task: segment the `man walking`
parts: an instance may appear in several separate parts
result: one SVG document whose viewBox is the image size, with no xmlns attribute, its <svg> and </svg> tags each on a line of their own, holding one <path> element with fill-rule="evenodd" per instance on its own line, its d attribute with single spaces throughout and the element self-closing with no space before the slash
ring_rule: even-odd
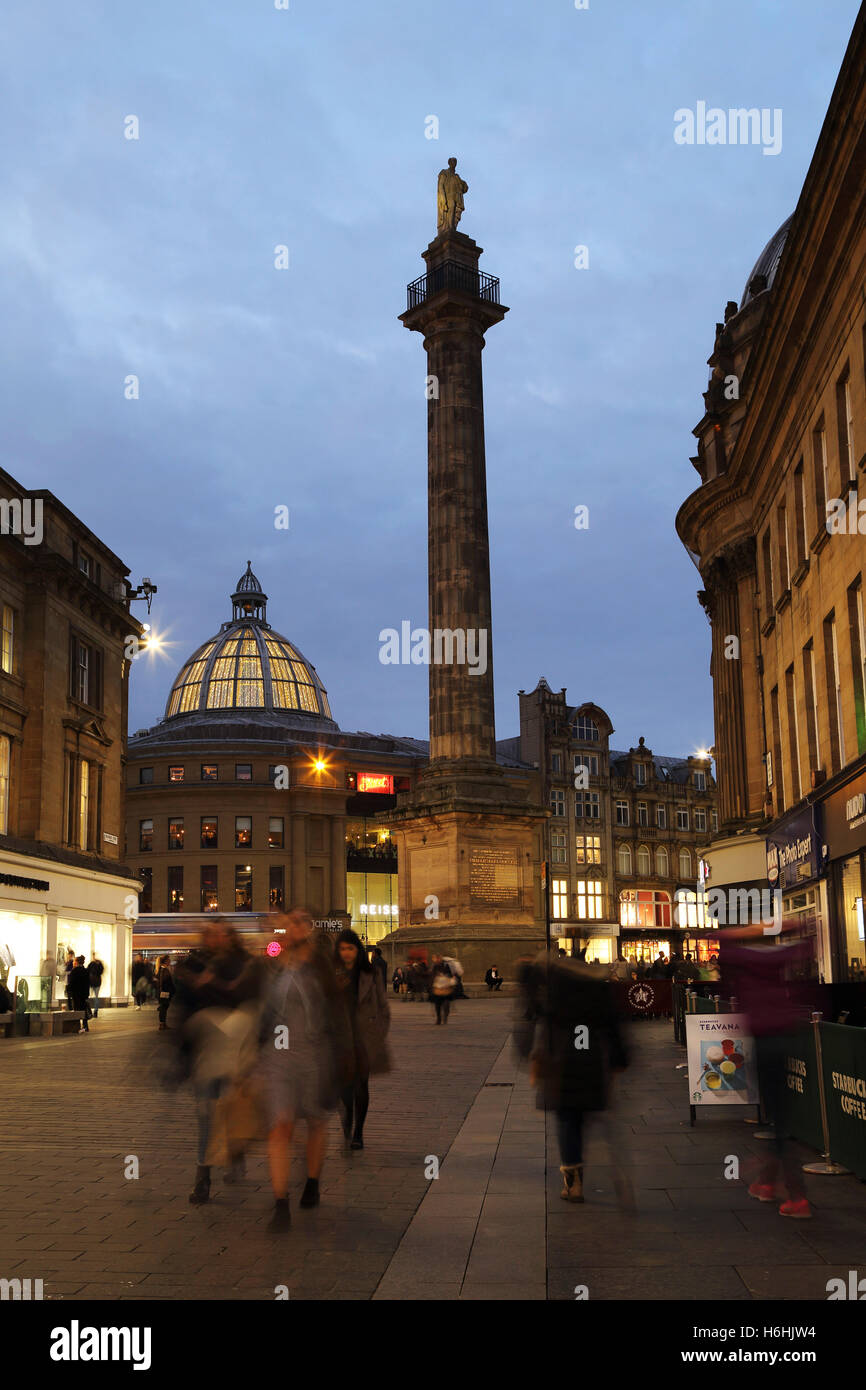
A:
<svg viewBox="0 0 866 1390">
<path fill-rule="evenodd" d="M 87 969 L 91 993 L 94 997 L 93 1012 L 93 1017 L 98 1018 L 99 997 L 104 968 L 103 964 L 97 955 L 94 955 Z"/>
<path fill-rule="evenodd" d="M 69 975 L 69 992 L 73 1010 L 83 1012 L 83 1021 L 78 1033 L 89 1032 L 88 1024 L 89 1008 L 88 997 L 90 989 L 90 979 L 84 963 L 85 959 L 84 955 L 80 955 L 74 958 L 74 963 Z"/>
<path fill-rule="evenodd" d="M 436 1025 L 443 1025 L 447 1023 L 450 1010 L 451 996 L 455 987 L 455 977 L 449 964 L 444 961 L 441 955 L 434 954 L 432 959 L 431 988 L 436 1015 Z"/>
</svg>

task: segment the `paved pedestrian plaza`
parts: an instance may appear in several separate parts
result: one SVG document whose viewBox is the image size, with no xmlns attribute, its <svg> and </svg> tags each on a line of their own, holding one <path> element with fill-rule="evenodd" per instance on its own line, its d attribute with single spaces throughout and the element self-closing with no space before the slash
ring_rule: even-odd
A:
<svg viewBox="0 0 866 1390">
<path fill-rule="evenodd" d="M 187 1201 L 194 1174 L 194 1113 L 189 1088 L 167 1089 L 162 1080 L 172 1039 L 157 1032 L 155 1010 L 103 1010 L 88 1036 L 2 1040 L 7 1118 L 1 1178 L 0 1278 L 42 1279 L 46 1300 L 274 1299 L 281 1286 L 292 1300 L 634 1300 L 827 1300 L 827 1280 L 866 1268 L 866 1185 L 852 1176 L 806 1178 L 814 1220 L 790 1222 L 746 1194 L 752 1168 L 767 1149 L 740 1115 L 702 1113 L 690 1128 L 681 1060 L 668 1022 L 641 1022 L 631 1028 L 632 1067 L 617 1080 L 617 1112 L 590 1132 L 583 1207 L 561 1202 L 555 1137 L 510 1049 L 511 1000 L 493 997 L 457 1004 L 446 1028 L 436 1028 L 428 1005 L 397 1003 L 393 1009 L 394 1072 L 374 1079 L 363 1153 L 342 1158 L 336 1117 L 317 1210 L 297 1208 L 304 1175 L 300 1148 L 292 1171 L 292 1232 L 278 1238 L 265 1231 L 271 1208 L 263 1145 L 254 1146 L 243 1183 L 226 1187 L 217 1173 L 210 1204 L 195 1208 Z M 617 1210 L 610 1143 L 633 1178 L 636 1211 Z M 746 1181 L 725 1178 L 733 1154 Z"/>
</svg>

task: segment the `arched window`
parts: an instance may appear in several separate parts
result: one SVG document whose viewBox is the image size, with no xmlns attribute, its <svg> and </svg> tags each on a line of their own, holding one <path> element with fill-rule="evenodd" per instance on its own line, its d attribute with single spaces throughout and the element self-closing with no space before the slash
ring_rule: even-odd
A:
<svg viewBox="0 0 866 1390">
<path fill-rule="evenodd" d="M 630 846 L 627 844 L 620 844 L 617 851 L 617 857 L 618 871 L 621 875 L 630 876 L 632 872 L 632 855 Z"/>
<path fill-rule="evenodd" d="M 658 846 L 656 852 L 656 873 L 658 878 L 667 878 L 669 875 L 669 857 L 667 849 L 663 846 Z"/>
<path fill-rule="evenodd" d="M 651 890 L 631 890 L 621 890 L 620 897 L 620 925 L 626 927 L 655 928 L 671 928 L 671 914 L 670 897 L 666 892 Z"/>
<path fill-rule="evenodd" d="M 679 852 L 679 875 L 681 879 L 690 879 L 692 875 L 692 869 L 691 854 L 688 848 L 682 847 Z"/>
<path fill-rule="evenodd" d="M 644 876 L 649 876 L 651 872 L 651 858 L 649 848 L 645 845 L 639 845 L 637 849 L 637 874 Z"/>
</svg>

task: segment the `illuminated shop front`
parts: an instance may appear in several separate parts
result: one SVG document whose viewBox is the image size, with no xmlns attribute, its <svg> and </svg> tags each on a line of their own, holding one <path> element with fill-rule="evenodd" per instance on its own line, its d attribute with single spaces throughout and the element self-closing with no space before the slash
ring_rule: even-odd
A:
<svg viewBox="0 0 866 1390">
<path fill-rule="evenodd" d="M 829 937 L 828 954 L 833 962 L 832 980 L 866 981 L 866 912 L 863 905 L 866 892 L 866 773 L 861 772 L 825 799 L 823 807 L 824 833 L 828 854 L 825 902 L 832 904 L 833 924 Z"/>
</svg>

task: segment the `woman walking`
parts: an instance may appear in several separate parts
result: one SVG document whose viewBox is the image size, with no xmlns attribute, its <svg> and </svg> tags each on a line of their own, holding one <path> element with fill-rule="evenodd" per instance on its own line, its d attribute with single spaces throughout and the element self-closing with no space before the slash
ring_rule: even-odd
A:
<svg viewBox="0 0 866 1390">
<path fill-rule="evenodd" d="M 159 1031 L 167 1030 L 167 1013 L 169 1006 L 176 991 L 172 972 L 170 966 L 170 958 L 167 954 L 159 958 L 157 972 L 158 1007 Z"/>
<path fill-rule="evenodd" d="M 348 1007 L 352 1036 L 352 1054 L 353 1076 L 342 1092 L 344 1138 L 347 1151 L 363 1149 L 363 1128 L 369 1105 L 369 1075 L 390 1071 L 391 1064 L 386 1039 L 390 1024 L 390 1010 L 381 972 L 369 961 L 361 941 L 354 931 L 346 929 L 338 936 L 336 948 L 337 979 Z"/>
<path fill-rule="evenodd" d="M 269 1118 L 268 1161 L 275 1206 L 268 1230 L 273 1233 L 286 1232 L 291 1224 L 288 1190 L 293 1133 L 298 1120 L 307 1121 L 306 1159 L 307 1179 L 299 1205 L 307 1209 L 319 1204 L 319 1181 L 326 1151 L 328 1114 L 335 1108 L 341 1091 L 351 1075 L 351 1037 L 344 1002 L 338 995 L 333 965 L 314 941 L 312 919 L 306 911 L 294 908 L 283 920 L 285 926 L 284 947 L 277 961 L 279 967 L 267 987 L 261 1067 Z"/>
</svg>

